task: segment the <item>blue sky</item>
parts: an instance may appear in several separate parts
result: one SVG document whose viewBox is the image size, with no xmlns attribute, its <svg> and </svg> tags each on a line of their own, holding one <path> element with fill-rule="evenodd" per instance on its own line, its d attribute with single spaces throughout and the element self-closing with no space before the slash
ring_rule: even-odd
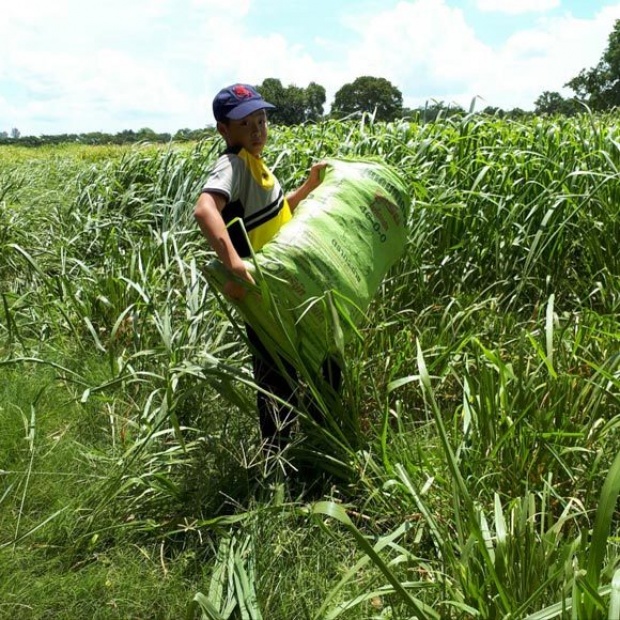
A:
<svg viewBox="0 0 620 620">
<path fill-rule="evenodd" d="M 571 94 L 562 86 L 582 69 L 596 65 L 606 47 L 609 34 L 620 15 L 620 0 L 105 0 L 15 0 L 2 7 L 0 23 L 0 132 L 18 128 L 22 135 L 34 135 L 148 128 L 172 133 L 181 128 L 198 128 L 213 124 L 210 102 L 219 87 L 238 81 L 258 84 L 270 76 L 305 88 L 311 80 L 326 87 L 328 109 L 338 88 L 364 74 L 389 79 L 403 94 L 405 106 L 415 107 L 433 99 L 466 107 L 477 97 L 476 107 L 533 108 L 535 99 L 546 89 Z"/>
</svg>

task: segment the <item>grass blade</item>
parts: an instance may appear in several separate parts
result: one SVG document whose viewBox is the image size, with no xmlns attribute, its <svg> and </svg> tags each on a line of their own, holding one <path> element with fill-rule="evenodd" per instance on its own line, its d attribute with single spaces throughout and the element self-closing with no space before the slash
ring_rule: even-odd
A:
<svg viewBox="0 0 620 620">
<path fill-rule="evenodd" d="M 430 619 L 439 620 L 439 615 L 431 608 L 412 596 L 404 587 L 379 554 L 374 546 L 370 544 L 366 538 L 353 523 L 341 504 L 329 501 L 316 503 L 311 509 L 311 514 L 327 516 L 334 519 L 343 525 L 352 533 L 359 548 L 370 557 L 373 562 L 381 571 L 402 601 L 416 613 L 419 620 L 425 620 Z"/>
</svg>

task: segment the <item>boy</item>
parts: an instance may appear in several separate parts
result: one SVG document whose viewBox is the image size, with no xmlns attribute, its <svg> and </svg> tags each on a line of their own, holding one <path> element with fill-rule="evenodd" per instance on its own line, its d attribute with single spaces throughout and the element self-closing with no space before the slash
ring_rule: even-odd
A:
<svg viewBox="0 0 620 620">
<path fill-rule="evenodd" d="M 236 84 L 222 89 L 213 100 L 213 111 L 218 131 L 225 141 L 227 148 L 215 164 L 196 204 L 194 215 L 200 229 L 230 274 L 250 283 L 254 283 L 242 259 L 250 256 L 250 249 L 240 226 L 226 227 L 235 218 L 242 218 L 253 251 L 259 251 L 291 217 L 297 205 L 321 183 L 321 173 L 326 163 L 313 164 L 306 182 L 285 197 L 278 181 L 260 158 L 268 137 L 266 110 L 276 107 L 264 100 L 252 86 L 245 84 Z M 267 451 L 281 449 L 290 435 L 293 409 L 297 405 L 294 383 L 297 371 L 283 359 L 284 375 L 251 326 L 245 325 L 252 352 L 254 377 L 258 386 L 257 399 L 261 432 Z M 232 300 L 242 300 L 247 289 L 232 278 L 224 286 L 224 293 Z M 340 382 L 340 369 L 330 362 L 323 370 L 334 390 L 338 390 Z"/>
</svg>

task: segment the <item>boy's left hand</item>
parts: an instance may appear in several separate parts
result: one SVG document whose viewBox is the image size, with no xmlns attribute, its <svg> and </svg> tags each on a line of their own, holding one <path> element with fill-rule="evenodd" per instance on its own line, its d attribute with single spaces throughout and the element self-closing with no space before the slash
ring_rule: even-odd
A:
<svg viewBox="0 0 620 620">
<path fill-rule="evenodd" d="M 310 192 L 317 187 L 322 183 L 324 176 L 324 172 L 327 166 L 328 166 L 327 162 L 322 161 L 313 164 L 309 172 L 307 183 L 311 188 Z"/>
<path fill-rule="evenodd" d="M 301 186 L 289 194 L 287 196 L 287 200 L 292 213 L 296 209 L 297 205 L 303 200 L 315 189 L 322 183 L 325 170 L 328 165 L 327 162 L 322 161 L 313 164 L 305 181 Z"/>
</svg>

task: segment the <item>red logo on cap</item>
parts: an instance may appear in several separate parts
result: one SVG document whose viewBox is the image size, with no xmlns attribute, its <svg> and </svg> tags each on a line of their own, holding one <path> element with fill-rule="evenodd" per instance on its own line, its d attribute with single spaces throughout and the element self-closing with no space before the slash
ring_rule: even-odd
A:
<svg viewBox="0 0 620 620">
<path fill-rule="evenodd" d="M 249 98 L 253 96 L 253 93 L 246 87 L 242 85 L 237 85 L 232 88 L 232 90 L 237 97 L 242 98 Z"/>
</svg>

